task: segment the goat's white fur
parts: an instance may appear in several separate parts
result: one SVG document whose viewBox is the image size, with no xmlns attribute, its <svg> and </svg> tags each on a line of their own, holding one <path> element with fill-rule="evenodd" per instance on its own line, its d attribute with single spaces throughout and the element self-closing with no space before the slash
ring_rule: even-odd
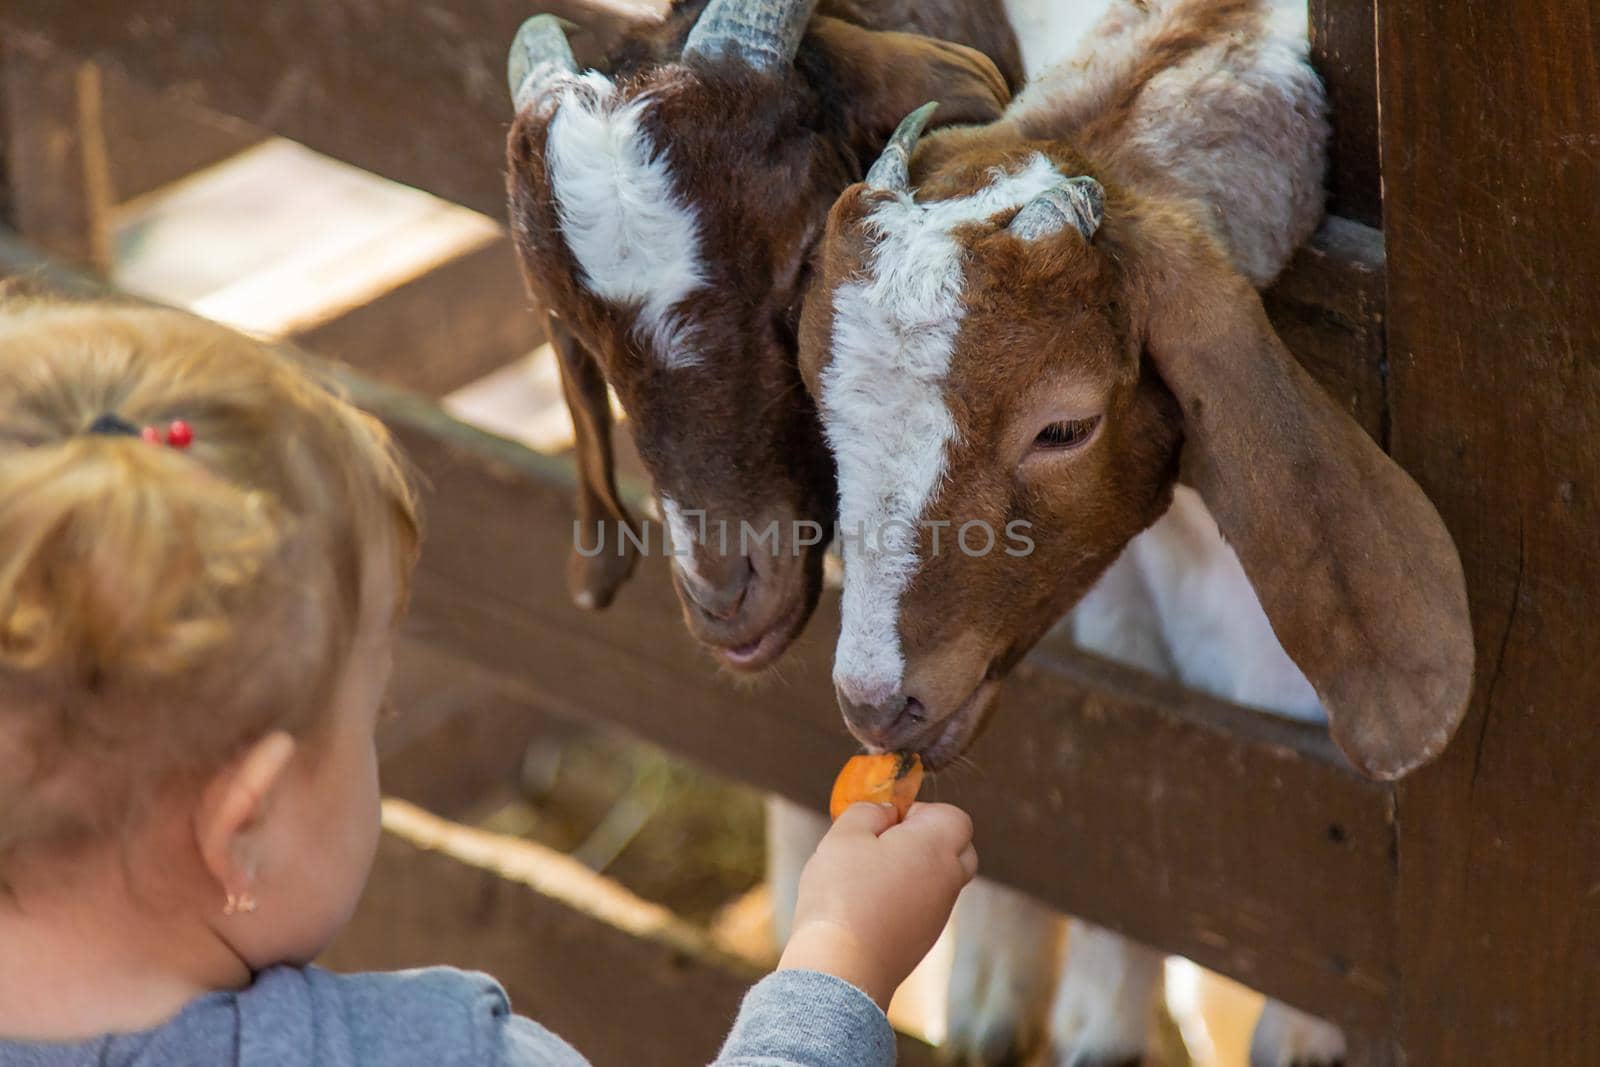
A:
<svg viewBox="0 0 1600 1067">
<path fill-rule="evenodd" d="M 1259 288 L 1272 280 L 1320 220 L 1323 202 L 1321 152 L 1307 153 L 1304 146 L 1324 144 L 1327 134 L 1320 82 L 1308 63 L 1303 4 L 1297 21 L 1280 2 L 1269 22 L 1269 32 L 1248 41 L 1218 40 L 1154 76 L 1144 88 L 1115 148 L 1114 160 L 1125 181 L 1133 177 L 1147 190 L 1192 200 L 1216 228 L 1236 267 Z M 1115 0 L 1075 54 L 1033 80 L 1008 108 L 1007 119 L 1046 122 L 1055 135 L 1067 138 L 1106 110 L 1163 26 L 1163 16 L 1193 0 Z"/>
<path fill-rule="evenodd" d="M 1000 1063 L 1024 1047 L 1034 1047 L 1045 1035 L 1054 977 L 1060 966 L 1064 919 L 1029 896 L 981 878 L 961 892 L 954 914 L 955 940 L 947 1003 L 951 1006 L 945 1043 L 967 1056 L 961 1062 Z"/>
<path fill-rule="evenodd" d="M 1344 1036 L 1337 1027 L 1276 1001 L 1268 1001 L 1253 1036 L 1250 1057 L 1252 1067 L 1327 1067 L 1345 1062 L 1347 1049 Z"/>
<path fill-rule="evenodd" d="M 833 359 L 821 376 L 820 389 L 827 437 L 837 461 L 841 528 L 849 534 L 842 546 L 846 575 L 834 679 L 851 699 L 876 704 L 901 686 L 904 666 L 898 630 L 899 601 L 918 564 L 914 528 L 944 477 L 947 448 L 956 430 L 941 390 L 962 316 L 960 246 L 952 234 L 957 227 L 1018 208 L 1060 180 L 1061 175 L 1046 157 L 1038 155 L 1015 173 L 996 172 L 995 181 L 973 196 L 920 206 L 905 194 L 875 207 L 868 219 L 878 239 L 867 279 L 843 286 L 834 294 Z"/>
<path fill-rule="evenodd" d="M 1138 589 L 1146 596 L 1175 673 L 1187 686 L 1234 702 L 1305 721 L 1322 722 L 1327 718 L 1310 683 L 1281 647 L 1233 549 L 1227 545 L 1207 507 L 1196 492 L 1180 484 L 1175 490 L 1173 503 L 1162 519 L 1132 541 L 1118 563 L 1139 573 Z M 1117 650 L 1103 649 L 1102 654 L 1124 659 Z"/>
<path fill-rule="evenodd" d="M 1144 1052 L 1161 988 L 1164 958 L 1160 952 L 1135 944 L 1114 933 L 1082 921 L 1073 922 L 1065 964 L 1050 1015 L 1051 1041 L 1059 1063 L 1077 1062 L 1076 1056 L 1098 1064 L 1137 1059 Z"/>
<path fill-rule="evenodd" d="M 1069 3 L 1062 0 L 1005 0 L 1004 7 L 1019 44 L 1026 80 L 1030 82 L 1041 74 L 1072 54 L 1101 17 L 1106 6 L 1105 0 L 1087 0 Z"/>
<path fill-rule="evenodd" d="M 691 524 L 675 499 L 662 492 L 659 497 L 665 527 L 667 532 L 672 563 L 693 583 L 703 583 L 696 557 L 696 547 L 700 539 L 695 525 Z"/>
<path fill-rule="evenodd" d="M 585 287 L 604 300 L 637 308 L 637 330 L 652 356 L 673 369 L 697 363 L 692 327 L 674 310 L 681 301 L 708 284 L 700 251 L 700 225 L 694 209 L 678 194 L 666 154 L 654 145 L 641 120 L 654 102 L 647 93 L 623 103 L 612 81 L 596 71 L 556 86 L 556 111 L 547 133 L 546 158 L 563 238 L 578 264 Z"/>
</svg>

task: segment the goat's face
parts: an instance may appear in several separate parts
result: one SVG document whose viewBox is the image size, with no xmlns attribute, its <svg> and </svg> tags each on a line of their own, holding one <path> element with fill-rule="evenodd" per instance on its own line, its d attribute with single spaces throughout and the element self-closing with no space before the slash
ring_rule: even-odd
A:
<svg viewBox="0 0 1600 1067">
<path fill-rule="evenodd" d="M 835 513 L 833 468 L 813 405 L 798 375 L 795 332 L 808 263 L 834 198 L 878 148 L 903 106 L 901 98 L 846 103 L 823 83 L 864 31 L 827 26 L 795 61 L 755 62 L 737 46 L 694 55 L 694 34 L 684 61 L 651 67 L 621 80 L 557 68 L 524 100 L 510 139 L 510 216 L 532 289 L 590 351 L 621 401 L 674 541 L 674 579 L 690 630 L 731 668 L 755 670 L 776 659 L 805 624 L 820 594 L 823 556 Z M 1004 83 L 976 53 L 941 45 L 938 54 L 973 66 L 991 112 L 1004 102 Z M 720 6 L 712 4 L 693 33 L 697 35 Z M 942 67 L 923 61 L 923 76 Z"/>
<path fill-rule="evenodd" d="M 513 141 L 513 212 L 519 246 L 537 291 L 592 353 L 622 404 L 674 538 L 674 577 L 690 630 L 733 667 L 758 668 L 778 655 L 807 619 L 821 586 L 821 530 L 830 526 L 834 508 L 832 468 L 812 405 L 797 375 L 791 317 L 806 255 L 836 189 L 849 179 L 845 164 L 805 122 L 801 101 L 784 79 L 673 66 L 620 86 L 591 73 L 552 97 L 547 111 L 524 110 Z"/>
<path fill-rule="evenodd" d="M 1445 527 L 1421 491 L 1303 371 L 1273 332 L 1259 297 L 1193 205 L 1103 188 L 1065 145 L 1018 143 L 1010 132 L 940 137 L 926 158 L 942 160 L 912 198 L 906 164 L 919 122 L 913 115 L 862 184 L 847 190 L 831 213 L 801 325 L 801 370 L 837 459 L 846 573 L 835 681 L 849 726 L 871 748 L 919 750 L 934 768 L 956 757 L 980 729 L 1004 674 L 1168 505 L 1180 463 L 1239 559 L 1280 642 L 1322 698 L 1333 738 L 1360 771 L 1390 779 L 1438 754 L 1460 720 L 1471 685 L 1473 652 L 1460 563 Z"/>
<path fill-rule="evenodd" d="M 837 460 L 846 570 L 844 618 L 834 673 L 840 701 L 853 733 L 873 748 L 918 749 L 935 768 L 960 753 L 982 724 L 1004 672 L 1090 587 L 1131 538 L 1157 518 L 1170 502 L 1182 423 L 1170 392 L 1144 366 L 1110 232 L 1093 245 L 1080 238 L 1036 241 L 1013 230 L 1018 211 L 1065 179 L 1047 156 L 1029 151 L 974 167 L 948 166 L 913 199 L 903 191 L 854 186 L 835 207 L 823 242 L 821 283 L 805 311 L 802 364 Z"/>
</svg>

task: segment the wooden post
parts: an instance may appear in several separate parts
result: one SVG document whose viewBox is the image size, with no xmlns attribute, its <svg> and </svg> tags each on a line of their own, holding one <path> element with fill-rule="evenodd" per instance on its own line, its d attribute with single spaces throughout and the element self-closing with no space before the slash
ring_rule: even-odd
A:
<svg viewBox="0 0 1600 1067">
<path fill-rule="evenodd" d="M 21 233 L 62 259 L 104 275 L 113 257 L 108 220 L 112 196 L 103 132 L 100 70 L 94 63 L 65 59 L 28 37 L 6 36 L 0 56 L 4 118 L 9 223 Z"/>
<path fill-rule="evenodd" d="M 1405 1064 L 1593 1064 L 1600 1037 L 1600 663 L 1600 226 L 1600 13 L 1591 0 L 1386 0 L 1378 9 L 1393 413 L 1392 450 L 1435 500 L 1462 549 L 1479 643 L 1473 710 L 1444 759 L 1402 784 L 1398 793 L 1400 981 L 1397 1024 Z"/>
<path fill-rule="evenodd" d="M 1375 40 L 1375 0 L 1309 0 L 1308 24 L 1313 64 L 1326 82 L 1334 135 L 1330 144 L 1329 211 L 1378 228 L 1383 225 L 1383 199 L 1378 132 L 1377 66 Z"/>
</svg>

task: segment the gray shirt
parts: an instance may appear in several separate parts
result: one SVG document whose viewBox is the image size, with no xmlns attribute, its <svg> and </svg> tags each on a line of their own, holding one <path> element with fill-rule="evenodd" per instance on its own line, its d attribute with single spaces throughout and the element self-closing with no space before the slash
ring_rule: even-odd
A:
<svg viewBox="0 0 1600 1067">
<path fill-rule="evenodd" d="M 513 1014 L 503 989 L 487 976 L 445 968 L 389 973 L 340 975 L 317 968 L 276 967 L 260 973 L 248 989 L 200 996 L 164 1025 L 136 1034 L 112 1035 L 73 1045 L 0 1041 L 0 1067 L 585 1067 L 587 1061 L 563 1041 L 534 1022 Z M 770 974 L 748 992 L 715 1067 L 893 1067 L 896 1041 L 883 1013 L 864 993 L 842 980 L 816 972 L 792 970 Z"/>
</svg>

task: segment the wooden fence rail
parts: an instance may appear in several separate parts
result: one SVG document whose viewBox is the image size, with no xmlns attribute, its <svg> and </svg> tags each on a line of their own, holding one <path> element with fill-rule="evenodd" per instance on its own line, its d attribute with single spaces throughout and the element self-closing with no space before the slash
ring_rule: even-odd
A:
<svg viewBox="0 0 1600 1067">
<path fill-rule="evenodd" d="M 151 88 L 172 91 L 187 101 L 291 138 L 326 154 L 499 218 L 504 212 L 503 143 L 511 118 L 504 73 L 506 48 L 520 22 L 535 9 L 525 0 L 478 0 L 469 4 L 422 0 L 277 0 L 270 4 L 192 0 L 82 0 L 67 5 L 54 0 L 7 0 L 0 18 L 8 32 L 98 62 Z M 566 16 L 585 27 L 572 36 L 580 60 L 597 60 L 611 41 L 638 15 L 636 8 L 587 0 L 540 0 L 536 9 Z"/>
</svg>

